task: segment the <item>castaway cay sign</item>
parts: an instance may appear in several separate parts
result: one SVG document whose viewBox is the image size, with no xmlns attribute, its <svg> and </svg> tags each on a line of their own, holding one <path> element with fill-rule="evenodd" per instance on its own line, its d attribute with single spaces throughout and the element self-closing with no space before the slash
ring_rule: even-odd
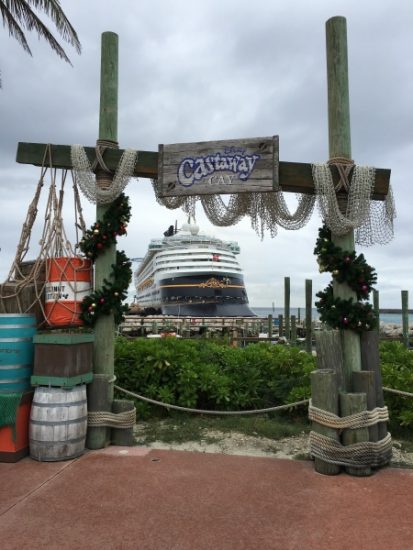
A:
<svg viewBox="0 0 413 550">
<path fill-rule="evenodd" d="M 159 145 L 159 160 L 158 175 L 160 196 L 198 195 L 216 193 L 224 194 L 242 192 L 271 191 L 278 187 L 279 148 L 278 136 L 271 137 L 166 145 Z"/>
</svg>

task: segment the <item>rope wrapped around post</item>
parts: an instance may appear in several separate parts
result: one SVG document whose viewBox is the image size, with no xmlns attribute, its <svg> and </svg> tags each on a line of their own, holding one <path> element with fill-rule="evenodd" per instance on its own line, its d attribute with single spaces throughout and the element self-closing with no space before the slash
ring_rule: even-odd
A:
<svg viewBox="0 0 413 550">
<path fill-rule="evenodd" d="M 337 440 L 311 430 L 310 435 L 310 452 L 312 456 L 330 464 L 361 469 L 367 467 L 380 467 L 389 463 L 392 453 L 392 443 L 390 432 L 382 439 L 378 441 L 364 441 L 346 445 Z M 339 417 L 332 413 L 313 406 L 310 399 L 309 410 L 309 419 L 318 424 L 330 428 L 335 429 L 340 433 L 346 429 L 356 429 L 368 427 L 389 420 L 388 407 L 377 407 L 372 410 L 366 410 L 343 417 Z"/>
<path fill-rule="evenodd" d="M 123 429 L 131 428 L 135 425 L 136 421 L 136 408 L 126 411 L 115 413 L 107 411 L 100 411 L 88 412 L 88 426 L 93 427 L 102 426 Z"/>
<path fill-rule="evenodd" d="M 381 440 L 374 442 L 369 441 L 351 444 L 352 445 L 343 445 L 339 442 L 335 440 L 312 431 L 310 433 L 310 452 L 313 457 L 319 458 L 328 463 L 355 468 L 364 468 L 367 466 L 376 467 L 380 467 L 389 463 L 392 453 L 392 445 L 391 434 L 389 433 Z"/>
</svg>

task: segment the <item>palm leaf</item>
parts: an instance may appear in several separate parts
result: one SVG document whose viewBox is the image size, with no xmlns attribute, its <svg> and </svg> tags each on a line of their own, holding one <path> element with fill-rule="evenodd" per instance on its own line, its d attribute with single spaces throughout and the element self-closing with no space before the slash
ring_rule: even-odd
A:
<svg viewBox="0 0 413 550">
<path fill-rule="evenodd" d="M 42 11 L 51 18 L 63 39 L 75 47 L 79 54 L 81 51 L 81 47 L 77 34 L 65 15 L 60 5 L 59 0 L 18 0 L 8 1 L 0 0 L 0 10 L 2 14 L 4 24 L 8 26 L 10 35 L 16 38 L 26 51 L 31 54 L 31 52 L 22 29 L 22 27 L 30 31 L 35 30 L 39 36 L 45 39 L 56 53 L 63 59 L 71 64 L 70 60 L 63 49 L 50 31 L 30 6 L 31 5 L 36 9 Z"/>
<path fill-rule="evenodd" d="M 59 0 L 27 0 L 28 3 L 32 5 L 37 9 L 44 12 L 52 20 L 63 39 L 71 45 L 74 46 L 79 54 L 81 53 L 81 45 L 76 32 L 72 26 L 61 8 Z"/>
<path fill-rule="evenodd" d="M 17 39 L 19 43 L 24 49 L 28 54 L 32 55 L 32 53 L 21 28 L 17 22 L 15 18 L 3 1 L 0 1 L 0 10 L 2 17 L 3 21 L 3 25 L 7 27 L 9 31 L 9 35 Z"/>
</svg>

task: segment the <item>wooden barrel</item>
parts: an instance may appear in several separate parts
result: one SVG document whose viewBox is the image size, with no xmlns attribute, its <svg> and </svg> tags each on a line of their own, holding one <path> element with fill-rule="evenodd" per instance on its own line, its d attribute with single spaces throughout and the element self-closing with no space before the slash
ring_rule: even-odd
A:
<svg viewBox="0 0 413 550">
<path fill-rule="evenodd" d="M 34 315 L 26 314 L 13 314 L 0 314 L 0 393 L 18 393 L 26 391 L 30 389 L 30 378 L 32 374 L 33 366 L 34 350 L 33 337 L 36 332 L 36 319 Z"/>
<path fill-rule="evenodd" d="M 87 427 L 87 408 L 86 385 L 80 385 L 70 389 L 40 386 L 36 388 L 32 404 L 29 429 L 30 458 L 40 461 L 58 461 L 72 459 L 84 453 Z"/>
</svg>

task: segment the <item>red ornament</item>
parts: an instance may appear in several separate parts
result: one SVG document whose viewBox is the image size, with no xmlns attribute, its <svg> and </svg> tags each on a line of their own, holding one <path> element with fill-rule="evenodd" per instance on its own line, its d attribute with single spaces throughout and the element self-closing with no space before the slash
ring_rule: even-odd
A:
<svg viewBox="0 0 413 550">
<path fill-rule="evenodd" d="M 102 249 L 103 247 L 103 243 L 99 243 L 101 242 L 97 243 L 97 245 L 96 245 L 98 249 Z"/>
<path fill-rule="evenodd" d="M 365 284 L 363 284 L 362 287 L 361 286 L 363 292 L 366 293 L 368 292 L 368 286 Z"/>
<path fill-rule="evenodd" d="M 100 298 L 99 303 L 103 304 L 104 302 L 105 304 L 105 299 L 104 298 Z"/>
<path fill-rule="evenodd" d="M 348 325 L 349 321 L 347 317 L 344 317 L 343 319 L 343 323 L 344 325 Z"/>
<path fill-rule="evenodd" d="M 344 259 L 344 260 L 346 263 L 350 263 L 351 262 L 351 258 L 348 256 L 347 255 Z"/>
</svg>

